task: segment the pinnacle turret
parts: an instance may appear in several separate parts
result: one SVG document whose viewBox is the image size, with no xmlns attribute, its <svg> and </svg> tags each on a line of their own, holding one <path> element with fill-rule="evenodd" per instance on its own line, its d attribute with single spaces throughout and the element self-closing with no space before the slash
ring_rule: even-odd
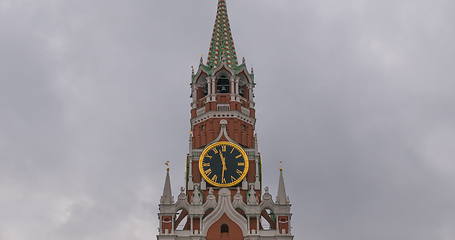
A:
<svg viewBox="0 0 455 240">
<path fill-rule="evenodd" d="M 278 190 L 276 202 L 278 203 L 276 204 L 284 205 L 289 204 L 289 199 L 286 193 L 285 185 L 284 180 L 283 173 L 283 169 L 280 169 L 280 173 Z"/>
<path fill-rule="evenodd" d="M 171 185 L 170 180 L 169 172 L 169 168 L 167 168 L 166 173 L 166 177 L 164 186 L 163 191 L 160 202 L 162 204 L 172 204 L 174 203 L 174 199 L 172 195 Z"/>
<path fill-rule="evenodd" d="M 220 63 L 224 63 L 231 67 L 236 66 L 238 63 L 235 49 L 231 31 L 229 21 L 226 4 L 226 0 L 218 0 L 218 8 L 211 42 L 208 57 L 207 65 L 210 67 L 218 66 Z"/>
</svg>

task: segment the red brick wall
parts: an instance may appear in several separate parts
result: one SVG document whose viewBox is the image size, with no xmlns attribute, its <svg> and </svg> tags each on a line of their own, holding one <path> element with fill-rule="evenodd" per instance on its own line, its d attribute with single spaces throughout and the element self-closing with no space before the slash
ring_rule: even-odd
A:
<svg viewBox="0 0 455 240">
<path fill-rule="evenodd" d="M 240 227 L 233 221 L 232 220 L 228 218 L 226 214 L 224 214 L 220 219 L 211 226 L 209 228 L 207 234 L 207 240 L 243 240 L 243 234 Z M 223 224 L 227 224 L 229 228 L 229 233 L 221 233 L 221 225 Z"/>
<path fill-rule="evenodd" d="M 215 139 L 219 135 L 221 128 L 220 121 L 223 119 L 227 120 L 227 130 L 229 137 L 244 146 L 248 148 L 254 148 L 254 128 L 251 124 L 244 122 L 240 119 L 228 118 L 213 118 L 197 124 L 192 128 L 193 136 L 193 148 L 202 148 Z"/>
<path fill-rule="evenodd" d="M 286 221 L 288 221 L 288 217 L 282 216 L 281 216 L 277 219 L 279 219 L 278 225 L 279 229 L 278 229 L 281 234 L 282 230 L 282 229 L 286 229 L 286 233 L 290 232 L 289 231 L 289 223 Z M 281 223 L 279 222 L 284 222 L 282 223 Z M 285 222 L 287 223 L 283 223 Z"/>
<path fill-rule="evenodd" d="M 169 221 L 172 221 L 172 217 L 170 216 L 163 216 L 162 218 L 163 222 L 161 224 L 161 232 L 164 233 L 165 233 L 165 229 L 169 230 L 168 231 L 169 234 L 172 230 L 172 222 Z"/>
</svg>

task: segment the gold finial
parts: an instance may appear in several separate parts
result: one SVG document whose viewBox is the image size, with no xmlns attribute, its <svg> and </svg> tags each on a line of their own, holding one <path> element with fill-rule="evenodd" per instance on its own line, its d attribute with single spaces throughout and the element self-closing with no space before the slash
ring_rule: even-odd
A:
<svg viewBox="0 0 455 240">
<path fill-rule="evenodd" d="M 170 161 L 167 161 L 164 163 L 166 167 L 167 172 L 168 170 L 169 172 L 170 165 Z"/>
</svg>

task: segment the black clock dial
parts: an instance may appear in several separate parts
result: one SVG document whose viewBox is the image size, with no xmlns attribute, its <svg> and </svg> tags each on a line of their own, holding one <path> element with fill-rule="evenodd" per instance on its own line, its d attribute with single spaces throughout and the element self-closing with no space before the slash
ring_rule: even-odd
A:
<svg viewBox="0 0 455 240">
<path fill-rule="evenodd" d="M 241 147 L 229 142 L 218 142 L 211 145 L 204 150 L 202 154 L 199 162 L 201 174 L 207 182 L 215 186 L 226 187 L 233 186 L 239 183 L 246 175 L 248 168 L 248 160 L 246 154 Z"/>
</svg>

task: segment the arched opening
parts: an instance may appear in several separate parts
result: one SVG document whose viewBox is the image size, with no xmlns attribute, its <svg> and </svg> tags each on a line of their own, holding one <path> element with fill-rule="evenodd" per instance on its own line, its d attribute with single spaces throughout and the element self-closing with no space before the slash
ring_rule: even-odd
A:
<svg viewBox="0 0 455 240">
<path fill-rule="evenodd" d="M 203 73 L 202 73 L 200 77 L 197 79 L 195 87 L 196 87 L 196 99 L 199 100 L 204 97 L 207 96 L 208 92 L 208 86 L 207 75 Z"/>
<path fill-rule="evenodd" d="M 266 209 L 261 212 L 260 225 L 260 229 L 265 230 L 269 230 L 276 229 L 276 218 L 274 213 L 270 209 Z"/>
<path fill-rule="evenodd" d="M 224 73 L 222 73 L 217 80 L 217 89 L 216 87 L 217 93 L 230 93 L 230 84 L 229 77 Z"/>
<path fill-rule="evenodd" d="M 208 85 L 207 81 L 206 81 L 203 86 L 203 96 L 207 96 L 208 92 Z"/>
<path fill-rule="evenodd" d="M 226 224 L 222 224 L 220 228 L 220 233 L 229 233 L 229 226 Z"/>
<path fill-rule="evenodd" d="M 249 98 L 249 83 L 248 79 L 245 75 L 245 73 L 241 73 L 239 76 L 240 78 L 238 88 L 239 93 L 238 94 L 242 97 L 248 100 Z"/>
<path fill-rule="evenodd" d="M 174 228 L 178 231 L 183 230 L 189 230 L 188 212 L 185 210 L 179 210 L 178 212 L 177 210 L 176 217 L 177 215 L 175 222 Z"/>
<path fill-rule="evenodd" d="M 247 98 L 248 89 L 246 85 L 242 85 L 244 86 L 239 86 L 239 95 L 245 98 Z"/>
</svg>

